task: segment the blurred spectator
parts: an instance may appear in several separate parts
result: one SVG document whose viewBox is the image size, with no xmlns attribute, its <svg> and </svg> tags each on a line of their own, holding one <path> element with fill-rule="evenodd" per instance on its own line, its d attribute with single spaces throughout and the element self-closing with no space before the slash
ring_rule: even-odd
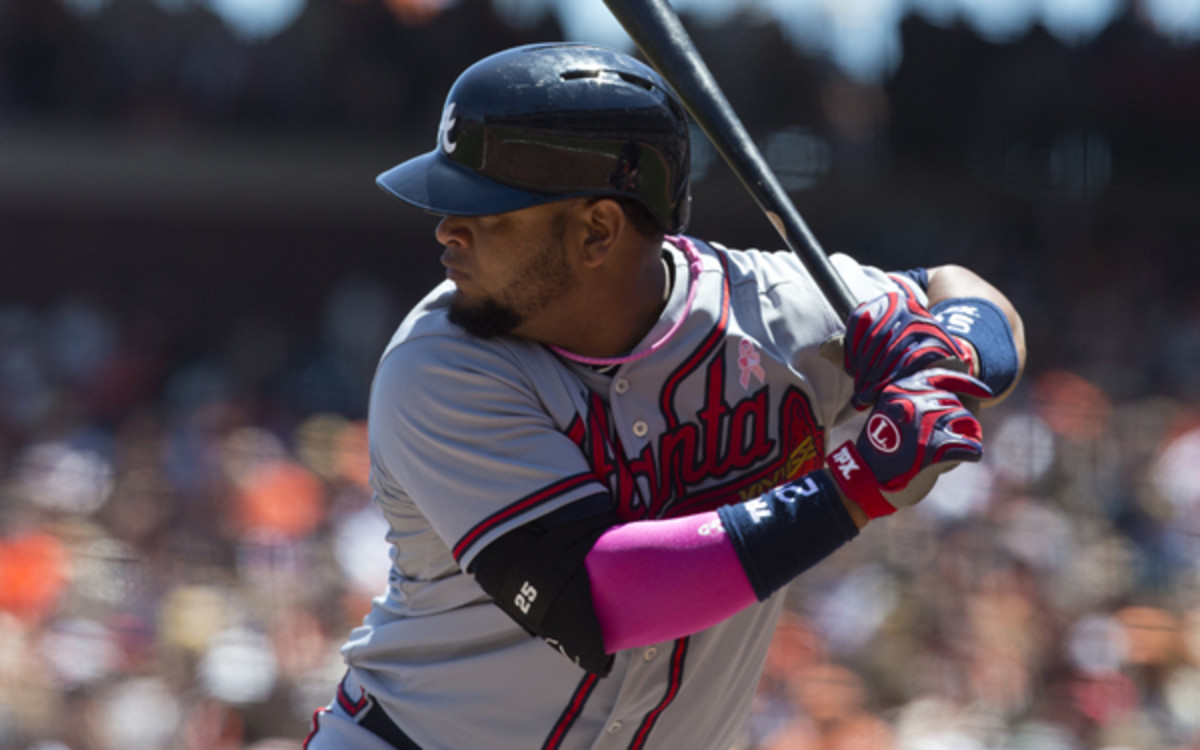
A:
<svg viewBox="0 0 1200 750">
<path fill-rule="evenodd" d="M 369 500 L 364 424 L 337 413 L 309 412 L 279 421 L 285 411 L 267 407 L 277 376 L 245 378 L 245 359 L 199 361 L 170 368 L 130 366 L 117 312 L 65 301 L 41 311 L 29 307 L 0 310 L 0 361 L 20 362 L 0 384 L 25 390 L 6 404 L 5 423 L 12 430 L 2 483 L 5 500 L 0 506 L 0 748 L 136 749 L 295 747 L 340 666 L 337 644 L 387 582 L 386 526 Z M 371 378 L 364 351 L 382 349 L 398 308 L 383 291 L 365 292 L 359 284 L 354 315 L 364 314 L 362 294 L 371 295 L 380 320 L 347 347 L 344 294 L 331 297 L 323 357 L 355 375 L 360 394 Z M 291 344 L 282 329 L 260 326 L 258 344 L 263 353 Z M 81 397 L 103 380 L 111 397 Z M 54 719 L 68 709 L 81 718 L 67 725 Z M 134 371 L 122 396 L 111 387 Z M 275 361 L 302 361 L 284 352 Z"/>
<path fill-rule="evenodd" d="M 767 40 L 749 62 L 726 43 L 729 28 L 697 29 L 728 47 L 714 59 L 737 70 L 736 80 L 788 85 L 794 100 L 781 104 L 749 86 L 732 91 L 815 152 L 832 199 L 807 192 L 832 246 L 865 247 L 889 267 L 917 263 L 929 246 L 948 246 L 1011 287 L 1030 329 L 1031 368 L 1015 396 L 981 416 L 989 442 L 985 461 L 950 473 L 918 508 L 879 524 L 794 584 L 740 750 L 1084 750 L 1193 750 L 1200 746 L 1200 309 L 1197 301 L 1193 155 L 1200 108 L 1196 44 L 1169 44 L 1131 12 L 1089 44 L 1067 48 L 1038 30 L 1008 45 L 982 40 L 960 23 L 911 17 L 903 25 L 905 57 L 894 78 L 879 86 L 853 86 L 748 17 L 728 22 L 750 38 Z M 0 750 L 296 750 L 342 669 L 337 647 L 387 583 L 387 526 L 369 499 L 364 414 L 374 363 L 411 299 L 406 277 L 378 279 L 357 268 L 308 284 L 330 266 L 315 263 L 228 279 L 246 258 L 219 249 L 226 235 L 206 225 L 196 242 L 232 289 L 192 288 L 187 271 L 167 282 L 139 267 L 158 247 L 106 246 L 85 206 L 73 220 L 68 257 L 97 283 L 63 290 L 22 265 L 45 248 L 14 245 L 28 216 L 0 206 L 0 241 L 6 260 L 0 308 Z M 55 0 L 0 0 L 0 126 L 20 122 L 242 131 L 277 127 L 425 142 L 448 80 L 483 51 L 561 35 L 550 16 L 519 28 L 503 24 L 488 2 L 310 2 L 296 23 L 277 37 L 244 45 L 200 4 L 121 0 L 84 19 Z M 869 203 L 894 165 L 916 196 L 885 196 L 872 221 L 833 205 L 846 196 Z M 718 190 L 696 217 L 735 232 Z M 965 172 L 973 193 L 961 199 L 962 182 L 937 168 Z M 55 205 L 53 226 L 73 219 Z M 88 265 L 91 255 L 125 262 Z"/>
</svg>

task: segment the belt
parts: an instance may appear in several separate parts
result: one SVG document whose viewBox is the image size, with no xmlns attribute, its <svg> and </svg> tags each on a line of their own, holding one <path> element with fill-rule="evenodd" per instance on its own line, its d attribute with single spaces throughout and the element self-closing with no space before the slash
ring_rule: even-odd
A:
<svg viewBox="0 0 1200 750">
<path fill-rule="evenodd" d="M 396 725 L 373 699 L 359 722 L 360 726 L 364 727 L 398 750 L 422 750 L 419 746 Z"/>
<path fill-rule="evenodd" d="M 337 700 L 354 721 L 386 742 L 397 750 L 422 750 L 419 746 L 396 725 L 379 705 L 375 698 L 366 692 L 361 685 L 356 685 L 360 694 L 357 700 L 351 700 L 346 684 L 352 674 L 348 670 L 337 689 Z"/>
</svg>

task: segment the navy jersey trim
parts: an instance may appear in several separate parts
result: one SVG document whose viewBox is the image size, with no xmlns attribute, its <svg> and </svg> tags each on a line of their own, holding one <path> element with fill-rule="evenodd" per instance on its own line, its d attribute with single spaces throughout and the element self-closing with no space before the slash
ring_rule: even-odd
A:
<svg viewBox="0 0 1200 750">
<path fill-rule="evenodd" d="M 371 702 L 364 690 L 362 695 L 358 701 L 352 701 L 345 690 L 345 684 L 349 671 L 337 685 L 335 700 L 351 718 L 355 718 Z M 311 727 L 301 746 L 302 750 L 307 750 L 320 728 L 320 717 L 331 712 L 332 705 L 318 708 L 313 712 L 311 719 Z"/>
<path fill-rule="evenodd" d="M 598 675 L 588 673 L 579 684 L 555 726 L 542 746 L 542 750 L 555 750 L 561 746 L 564 739 L 571 728 L 582 712 L 583 707 L 591 695 L 600 678 Z"/>
<path fill-rule="evenodd" d="M 369 700 L 365 692 L 363 692 L 358 701 L 352 701 L 349 697 L 345 690 L 345 677 L 343 681 L 338 685 L 336 693 L 336 698 L 344 710 L 352 717 L 356 717 L 358 713 L 368 706 Z"/>
<path fill-rule="evenodd" d="M 594 473 L 586 472 L 564 478 L 513 503 L 483 520 L 467 532 L 455 545 L 452 551 L 456 561 L 461 561 L 471 547 L 490 530 L 504 523 L 513 517 L 552 500 L 572 490 L 597 481 Z"/>
<path fill-rule="evenodd" d="M 682 684 L 686 656 L 690 642 L 690 637 L 677 640 L 671 656 L 671 668 L 667 690 L 661 702 L 647 714 L 629 746 L 629 750 L 640 750 L 645 746 L 650 734 L 659 718 L 677 696 Z"/>
<path fill-rule="evenodd" d="M 668 431 L 678 427 L 679 419 L 672 407 L 675 391 L 683 380 L 692 372 L 699 367 L 701 362 L 708 358 L 719 343 L 723 342 L 730 315 L 731 295 L 728 260 L 724 253 L 706 244 L 714 253 L 722 266 L 723 280 L 722 295 L 719 318 L 713 329 L 701 343 L 665 381 L 660 394 L 660 409 L 665 418 Z M 694 242 L 699 246 L 699 241 Z"/>
</svg>

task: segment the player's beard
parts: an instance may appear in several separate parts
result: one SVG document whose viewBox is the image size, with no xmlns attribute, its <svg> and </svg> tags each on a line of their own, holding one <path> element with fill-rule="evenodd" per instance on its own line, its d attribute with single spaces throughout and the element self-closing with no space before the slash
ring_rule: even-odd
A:
<svg viewBox="0 0 1200 750">
<path fill-rule="evenodd" d="M 455 295 L 448 310 L 448 319 L 473 336 L 488 339 L 509 334 L 569 291 L 576 281 L 567 262 L 565 246 L 566 215 L 559 214 L 554 217 L 549 240 L 520 269 L 509 286 L 496 294 L 477 301 L 466 301 L 459 292 Z"/>
</svg>

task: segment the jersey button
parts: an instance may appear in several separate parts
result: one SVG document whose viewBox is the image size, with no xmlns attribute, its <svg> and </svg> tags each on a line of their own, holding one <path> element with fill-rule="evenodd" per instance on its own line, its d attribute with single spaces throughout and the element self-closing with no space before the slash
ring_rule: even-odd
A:
<svg viewBox="0 0 1200 750">
<path fill-rule="evenodd" d="M 613 384 L 615 392 L 619 394 L 623 394 L 627 393 L 630 387 L 630 384 L 628 380 L 623 378 L 619 378 Z"/>
<path fill-rule="evenodd" d="M 623 725 L 621 721 L 615 721 L 609 725 L 606 730 L 609 735 L 614 735 L 621 731 Z"/>
<path fill-rule="evenodd" d="M 648 424 L 644 421 L 638 420 L 632 426 L 632 431 L 635 436 L 640 438 L 646 436 L 649 430 Z"/>
<path fill-rule="evenodd" d="M 657 648 L 651 645 L 644 653 L 644 659 L 647 663 L 651 661 L 656 657 L 657 653 Z"/>
</svg>

